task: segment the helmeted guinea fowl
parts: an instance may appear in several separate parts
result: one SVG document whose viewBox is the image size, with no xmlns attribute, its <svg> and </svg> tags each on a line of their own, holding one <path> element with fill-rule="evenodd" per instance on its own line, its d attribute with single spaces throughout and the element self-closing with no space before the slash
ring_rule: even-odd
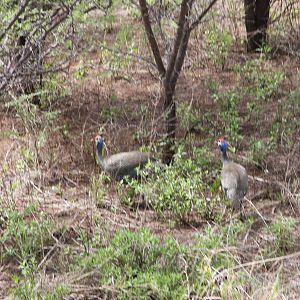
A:
<svg viewBox="0 0 300 300">
<path fill-rule="evenodd" d="M 163 165 L 154 158 L 149 155 L 151 154 L 137 151 L 125 152 L 118 153 L 107 157 L 104 156 L 105 150 L 105 145 L 104 138 L 99 135 L 95 137 L 96 147 L 96 153 L 100 164 L 104 171 L 112 178 L 117 180 L 121 180 L 126 176 L 130 179 L 135 179 L 139 178 L 137 168 L 142 169 L 149 161 L 160 167 Z"/>
<path fill-rule="evenodd" d="M 223 166 L 221 173 L 221 181 L 222 187 L 228 198 L 232 201 L 233 209 L 238 211 L 241 207 L 242 201 L 247 192 L 248 188 L 248 177 L 246 169 L 242 166 L 230 160 L 227 155 L 227 152 L 229 145 L 225 138 L 220 138 L 218 141 L 218 145 L 220 150 L 222 154 L 222 158 Z"/>
</svg>

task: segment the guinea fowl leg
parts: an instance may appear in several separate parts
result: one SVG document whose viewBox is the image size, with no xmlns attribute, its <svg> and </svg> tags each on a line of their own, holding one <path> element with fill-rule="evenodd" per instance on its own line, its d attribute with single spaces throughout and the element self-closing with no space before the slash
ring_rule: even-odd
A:
<svg viewBox="0 0 300 300">
<path fill-rule="evenodd" d="M 246 217 L 243 203 L 241 201 L 241 207 L 239 219 L 243 222 L 246 220 Z"/>
</svg>

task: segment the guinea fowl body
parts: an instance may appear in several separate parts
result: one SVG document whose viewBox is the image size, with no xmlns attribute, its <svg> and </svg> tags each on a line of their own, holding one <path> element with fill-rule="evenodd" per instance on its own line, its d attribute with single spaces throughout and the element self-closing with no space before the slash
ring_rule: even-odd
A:
<svg viewBox="0 0 300 300">
<path fill-rule="evenodd" d="M 144 153 L 137 151 L 133 151 L 131 152 L 124 152 L 112 155 L 104 159 L 104 170 L 112 177 L 117 180 L 122 180 L 126 175 L 131 179 L 138 179 L 137 168 L 142 169 L 151 159 L 150 154 Z"/>
<path fill-rule="evenodd" d="M 246 169 L 241 165 L 234 162 L 229 159 L 227 155 L 228 144 L 225 139 L 220 139 L 218 142 L 222 155 L 223 167 L 221 173 L 221 181 L 222 187 L 228 198 L 232 201 L 232 205 L 234 210 L 239 210 L 241 207 L 242 201 L 247 192 L 248 188 L 248 177 Z"/>
<path fill-rule="evenodd" d="M 128 177 L 130 179 L 138 179 L 138 173 L 137 168 L 142 169 L 148 162 L 152 162 L 160 166 L 160 163 L 155 159 L 150 156 L 150 154 L 137 151 L 125 152 L 118 153 L 104 158 L 104 141 L 102 137 L 96 137 L 96 149 L 99 162 L 104 171 L 112 178 L 116 180 L 121 180 L 125 177 Z"/>
</svg>

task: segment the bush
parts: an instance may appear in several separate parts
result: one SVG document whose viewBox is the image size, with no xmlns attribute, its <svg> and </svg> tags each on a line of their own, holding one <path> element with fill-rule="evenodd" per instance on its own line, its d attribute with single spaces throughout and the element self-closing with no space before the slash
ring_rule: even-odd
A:
<svg viewBox="0 0 300 300">
<path fill-rule="evenodd" d="M 238 108 L 239 103 L 241 99 L 241 96 L 238 91 L 232 90 L 233 91 L 228 91 L 221 93 L 219 91 L 215 91 L 213 94 L 214 101 L 217 103 L 220 109 L 220 114 L 223 119 L 223 129 L 226 134 L 232 141 L 236 142 L 241 139 L 240 128 L 240 120 Z"/>
<path fill-rule="evenodd" d="M 161 245 L 159 238 L 150 233 L 149 229 L 142 229 L 137 232 L 131 232 L 127 230 L 121 230 L 116 233 L 109 245 L 105 248 L 101 248 L 92 255 L 81 258 L 79 262 L 80 266 L 88 269 L 99 268 L 99 282 L 100 286 L 113 286 L 118 299 L 124 299 L 141 297 L 147 299 L 151 297 L 158 299 L 172 299 L 177 295 L 184 295 L 184 290 L 182 287 L 182 278 L 176 267 L 169 264 L 174 258 L 179 251 L 174 243 L 171 239 L 167 242 L 166 246 Z M 159 263 L 164 260 L 164 267 Z M 166 260 L 163 259 L 166 254 Z M 172 252 L 173 256 L 169 257 Z"/>
<path fill-rule="evenodd" d="M 295 220 L 291 218 L 280 217 L 275 223 L 274 223 L 269 227 L 269 231 L 270 231 L 273 237 L 274 242 L 270 246 L 266 248 L 267 254 L 270 257 L 285 255 L 286 253 L 290 252 L 295 244 L 295 242 L 292 235 L 293 229 L 295 225 Z"/>
<path fill-rule="evenodd" d="M 250 225 L 238 222 L 229 224 L 219 231 L 215 231 L 210 228 L 201 234 L 188 246 L 178 243 L 173 237 L 167 237 L 163 242 L 148 229 L 144 228 L 136 232 L 131 232 L 127 230 L 121 230 L 117 232 L 107 246 L 94 251 L 92 255 L 80 256 L 75 260 L 72 268 L 88 271 L 97 270 L 98 285 L 112 298 L 125 299 L 137 298 L 142 299 L 179 299 L 202 298 L 208 295 L 222 296 L 238 294 L 236 287 L 243 284 L 243 272 L 226 272 L 226 279 L 222 277 L 217 280 L 222 270 L 235 265 L 237 260 L 230 254 L 220 249 L 235 244 L 237 236 Z"/>
<path fill-rule="evenodd" d="M 135 181 L 131 181 L 129 185 L 131 193 L 123 202 L 128 203 L 136 197 L 142 196 L 147 203 L 151 206 L 160 217 L 165 218 L 173 218 L 177 221 L 186 221 L 192 213 L 211 219 L 215 214 L 215 209 L 220 199 L 212 193 L 210 186 L 214 180 L 209 172 L 213 164 L 213 158 L 206 148 L 195 148 L 188 159 L 180 145 L 172 166 L 167 167 L 162 171 L 158 168 L 154 169 L 150 167 L 141 173 L 143 178 L 141 182 Z"/>
<path fill-rule="evenodd" d="M 210 31 L 206 31 L 205 36 L 206 46 L 206 50 L 210 59 L 214 65 L 214 66 L 219 67 L 221 67 L 221 70 L 224 70 L 225 66 L 227 60 L 233 44 L 233 38 L 229 32 L 218 30 L 208 30 Z"/>
</svg>

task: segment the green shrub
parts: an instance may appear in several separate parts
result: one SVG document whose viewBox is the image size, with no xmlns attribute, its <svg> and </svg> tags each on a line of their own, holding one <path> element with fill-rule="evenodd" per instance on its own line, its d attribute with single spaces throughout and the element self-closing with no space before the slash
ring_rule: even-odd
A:
<svg viewBox="0 0 300 300">
<path fill-rule="evenodd" d="M 109 177 L 106 173 L 103 172 L 99 175 L 92 175 L 90 179 L 90 185 L 91 193 L 97 207 L 103 207 L 104 203 L 105 197 L 107 194 L 107 190 L 105 184 L 105 183 L 110 182 L 110 178 Z"/>
<path fill-rule="evenodd" d="M 274 241 L 271 246 L 267 248 L 268 254 L 268 256 L 273 256 L 284 255 L 290 251 L 291 251 L 293 247 L 295 244 L 292 233 L 293 233 L 293 229 L 295 225 L 295 220 L 291 218 L 280 217 L 276 222 L 271 225 L 270 225 L 269 229 L 271 232 L 273 236 Z"/>
<path fill-rule="evenodd" d="M 240 130 L 240 120 L 238 108 L 239 103 L 241 99 L 241 96 L 238 91 L 232 90 L 233 91 L 228 91 L 221 93 L 217 91 L 214 92 L 213 97 L 214 100 L 218 105 L 220 109 L 220 114 L 223 120 L 223 131 L 225 132 L 229 139 L 236 143 L 241 139 Z"/>
<path fill-rule="evenodd" d="M 210 190 L 210 182 L 214 180 L 209 178 L 209 171 L 211 167 L 210 163 L 213 163 L 213 159 L 210 153 L 205 147 L 193 149 L 193 153 L 187 158 L 182 146 L 180 146 L 173 162 L 172 166 L 168 166 L 162 171 L 158 168 L 154 169 L 150 167 L 143 172 L 143 178 L 142 182 L 134 181 L 129 182 L 130 194 L 127 194 L 128 200 L 123 202 L 129 202 L 134 201 L 134 197 L 142 196 L 147 203 L 151 206 L 160 217 L 165 218 L 173 218 L 177 221 L 186 221 L 192 212 L 211 219 L 215 214 L 214 209 L 220 198 L 213 196 Z"/>
<path fill-rule="evenodd" d="M 182 284 L 182 277 L 180 273 L 176 272 L 176 268 L 169 265 L 170 257 L 165 261 L 166 268 L 162 268 L 159 262 L 163 261 L 162 256 L 174 247 L 175 243 L 169 242 L 166 250 L 161 244 L 159 238 L 150 233 L 149 229 L 142 229 L 137 232 L 131 232 L 127 230 L 121 230 L 117 232 L 111 241 L 108 247 L 99 249 L 93 254 L 80 259 L 79 265 L 88 269 L 99 268 L 99 282 L 100 286 L 114 286 L 115 296 L 119 299 L 137 298 L 146 299 L 153 297 L 157 299 L 171 299 L 177 295 L 182 295 L 184 291 Z M 177 252 L 173 248 L 173 254 Z"/>
<path fill-rule="evenodd" d="M 222 270 L 228 269 L 236 265 L 237 259 L 223 249 L 227 246 L 235 245 L 238 234 L 246 230 L 250 223 L 233 222 L 219 231 L 209 228 L 193 240 L 191 239 L 189 246 L 181 244 L 172 237 L 168 237 L 163 241 L 144 228 L 134 232 L 122 230 L 117 231 L 107 246 L 102 246 L 99 250 L 99 244 L 89 255 L 78 256 L 71 268 L 85 271 L 98 270 L 93 276 L 97 278 L 99 286 L 105 294 L 118 299 L 178 299 L 203 298 L 209 295 L 219 296 L 223 295 L 240 294 L 236 287 L 243 286 L 245 276 L 243 272 L 226 271 L 226 279 L 220 275 Z"/>
<path fill-rule="evenodd" d="M 261 140 L 257 140 L 254 138 L 252 138 L 250 142 L 250 159 L 258 166 L 264 168 L 265 166 L 265 161 L 269 152 L 269 148 L 267 144 L 263 141 Z"/>
<path fill-rule="evenodd" d="M 281 85 L 286 75 L 281 71 L 277 71 L 273 69 L 269 62 L 264 60 L 261 57 L 260 59 L 252 60 L 247 61 L 244 65 L 237 65 L 234 70 L 239 74 L 243 83 L 247 85 L 246 94 L 251 95 L 253 99 L 248 104 L 248 108 L 252 113 L 252 111 L 259 112 L 262 110 L 262 104 L 278 93 Z"/>
<path fill-rule="evenodd" d="M 101 47 L 100 60 L 104 67 L 106 76 L 114 78 L 121 76 L 125 78 L 128 78 L 129 69 L 132 64 L 133 60 L 133 56 L 131 54 L 136 55 L 138 51 L 134 38 L 133 29 L 132 25 L 123 25 L 117 34 L 112 50 L 104 41 Z M 129 52 L 130 54 L 125 54 Z M 103 75 L 103 70 L 101 76 Z"/>
<path fill-rule="evenodd" d="M 37 203 L 32 203 L 25 206 L 23 212 L 19 212 L 14 208 L 7 208 L 0 212 L 1 228 L 0 245 L 0 262 L 14 261 L 18 270 L 12 275 L 13 285 L 10 292 L 14 299 L 59 299 L 69 291 L 61 283 L 53 288 L 52 292 L 48 293 L 40 288 L 39 276 L 38 269 L 39 263 L 46 255 L 45 251 L 53 242 L 53 238 L 52 234 L 54 226 L 51 220 L 44 215 L 37 217 L 37 211 L 39 207 Z"/>
<path fill-rule="evenodd" d="M 177 114 L 180 120 L 180 124 L 182 128 L 187 129 L 189 129 L 200 122 L 199 121 L 201 114 L 190 107 L 183 103 L 179 103 L 178 106 L 177 110 Z"/>
<path fill-rule="evenodd" d="M 208 55 L 208 56 L 214 65 L 214 66 L 219 67 L 223 70 L 224 70 L 231 48 L 233 44 L 233 39 L 232 35 L 228 32 L 221 30 L 215 29 L 217 30 L 210 30 L 205 32 L 205 37 L 206 51 Z"/>
<path fill-rule="evenodd" d="M 4 245 L 1 256 L 1 260 L 13 257 L 20 263 L 26 263 L 36 257 L 36 261 L 39 255 L 43 255 L 44 246 L 51 241 L 51 236 L 48 234 L 53 225 L 51 221 L 45 217 L 41 220 L 33 219 L 27 222 L 25 220 L 26 216 L 31 216 L 36 209 L 36 205 L 29 205 L 24 209 L 24 213 L 21 213 L 13 209 L 9 209 L 2 212 L 3 218 L 5 220 L 5 229 L 2 233 L 0 239 L 1 245 Z"/>
</svg>

